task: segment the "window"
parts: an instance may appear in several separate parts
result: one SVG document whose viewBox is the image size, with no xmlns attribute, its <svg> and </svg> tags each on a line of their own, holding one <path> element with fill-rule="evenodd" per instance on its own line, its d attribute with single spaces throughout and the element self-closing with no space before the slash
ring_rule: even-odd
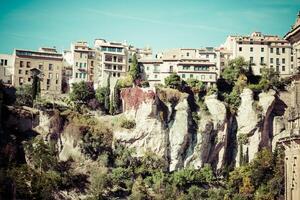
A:
<svg viewBox="0 0 300 200">
<path fill-rule="evenodd" d="M 271 68 L 273 68 L 273 65 L 270 65 Z"/>
<path fill-rule="evenodd" d="M 173 72 L 173 66 L 170 66 L 170 72 Z"/>
<path fill-rule="evenodd" d="M 186 56 L 189 56 L 189 52 L 188 53 L 187 51 Z"/>
<path fill-rule="evenodd" d="M 250 57 L 250 63 L 253 63 L 253 57 Z"/>
<path fill-rule="evenodd" d="M 122 70 L 122 66 L 120 65 L 118 65 L 118 70 Z"/>
<path fill-rule="evenodd" d="M 52 71 L 53 69 L 53 65 L 51 64 L 49 64 L 49 71 Z"/>
<path fill-rule="evenodd" d="M 277 64 L 276 68 L 276 72 L 279 72 L 279 66 Z"/>
<path fill-rule="evenodd" d="M 4 64 L 4 60 L 2 59 L 1 58 L 0 66 L 3 66 Z"/>
<path fill-rule="evenodd" d="M 22 85 L 24 81 L 23 77 L 19 77 L 19 84 Z"/>
<path fill-rule="evenodd" d="M 120 77 L 120 73 L 117 73 L 117 76 Z"/>
<path fill-rule="evenodd" d="M 114 71 L 113 76 L 114 77 L 116 77 L 116 73 Z"/>
<path fill-rule="evenodd" d="M 52 73 L 49 73 L 48 76 L 49 79 L 52 79 Z"/>
<path fill-rule="evenodd" d="M 24 66 L 23 61 L 20 61 L 20 67 L 23 67 Z"/>
<path fill-rule="evenodd" d="M 56 79 L 59 79 L 59 75 L 60 74 L 56 73 Z"/>
<path fill-rule="evenodd" d="M 27 68 L 30 68 L 31 64 L 30 62 L 27 62 L 26 65 Z"/>
<path fill-rule="evenodd" d="M 78 62 L 76 62 L 76 66 L 78 67 Z"/>
<path fill-rule="evenodd" d="M 56 84 L 58 84 L 58 80 L 56 80 Z"/>
<path fill-rule="evenodd" d="M 285 53 L 285 48 L 282 48 L 282 53 Z"/>
<path fill-rule="evenodd" d="M 253 47 L 250 47 L 250 52 L 253 52 Z"/>
<path fill-rule="evenodd" d="M 159 76 L 155 75 L 153 76 L 156 78 Z"/>
<path fill-rule="evenodd" d="M 82 63 L 79 63 L 79 68 L 82 68 Z"/>
<path fill-rule="evenodd" d="M 149 70 L 149 66 L 147 66 L 146 68 L 147 72 Z"/>
<path fill-rule="evenodd" d="M 270 63 L 273 63 L 273 58 L 270 58 Z"/>
<path fill-rule="evenodd" d="M 260 61 L 261 64 L 264 63 L 264 57 L 262 57 L 261 56 Z"/>
<path fill-rule="evenodd" d="M 276 64 L 279 65 L 280 63 L 279 62 L 279 58 L 276 58 Z"/>
<path fill-rule="evenodd" d="M 38 68 L 41 70 L 43 70 L 43 65 L 40 64 Z"/>
<path fill-rule="evenodd" d="M 76 78 L 78 78 L 78 73 L 76 73 Z"/>
<path fill-rule="evenodd" d="M 193 78 L 193 74 L 190 74 L 190 78 Z"/>
<path fill-rule="evenodd" d="M 94 61 L 91 61 L 91 66 L 94 66 Z"/>
<path fill-rule="evenodd" d="M 116 70 L 116 65 L 114 65 L 113 68 L 113 70 Z"/>
<path fill-rule="evenodd" d="M 282 66 L 282 71 L 285 71 L 285 66 Z"/>
<path fill-rule="evenodd" d="M 261 52 L 264 52 L 264 48 L 261 48 Z"/>
<path fill-rule="evenodd" d="M 82 58 L 82 53 L 80 53 L 80 58 Z"/>
<path fill-rule="evenodd" d="M 86 67 L 87 63 L 84 63 L 84 67 Z"/>
<path fill-rule="evenodd" d="M 29 71 L 27 70 L 26 70 L 25 73 L 27 76 Z"/>
<path fill-rule="evenodd" d="M 82 78 L 82 73 L 79 73 L 79 78 Z"/>
<path fill-rule="evenodd" d="M 28 78 L 28 82 L 32 81 L 31 80 L 31 78 Z"/>
<path fill-rule="evenodd" d="M 270 53 L 273 53 L 273 48 L 270 48 Z"/>
<path fill-rule="evenodd" d="M 279 48 L 276 48 L 276 54 L 279 54 Z"/>
<path fill-rule="evenodd" d="M 295 57 L 291 56 L 291 62 L 293 62 L 293 58 Z"/>
<path fill-rule="evenodd" d="M 209 58 L 209 55 L 207 53 L 206 58 Z"/>
<path fill-rule="evenodd" d="M 285 64 L 285 58 L 282 58 L 282 64 Z"/>
<path fill-rule="evenodd" d="M 242 47 L 239 47 L 239 51 L 242 51 Z"/>
<path fill-rule="evenodd" d="M 212 75 L 209 75 L 209 78 L 212 79 Z"/>
<path fill-rule="evenodd" d="M 182 78 L 185 78 L 185 74 L 182 74 Z"/>
<path fill-rule="evenodd" d="M 22 70 L 19 70 L 19 74 L 22 74 Z"/>
</svg>

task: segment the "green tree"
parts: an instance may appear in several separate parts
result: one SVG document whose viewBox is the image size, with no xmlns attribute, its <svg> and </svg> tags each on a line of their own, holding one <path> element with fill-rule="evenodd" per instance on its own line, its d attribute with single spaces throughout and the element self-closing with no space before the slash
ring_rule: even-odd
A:
<svg viewBox="0 0 300 200">
<path fill-rule="evenodd" d="M 92 87 L 87 84 L 86 82 L 82 81 L 78 83 L 73 83 L 72 86 L 72 90 L 70 94 L 70 99 L 73 101 L 78 101 L 83 103 L 87 103 L 90 99 L 94 98 L 95 93 Z"/>
<path fill-rule="evenodd" d="M 16 94 L 16 103 L 17 105 L 21 105 L 32 106 L 33 102 L 32 90 L 32 86 L 30 85 L 23 85 L 25 86 L 21 86 L 17 87 Z"/>
<path fill-rule="evenodd" d="M 221 75 L 229 84 L 233 85 L 236 80 L 237 82 L 237 80 L 241 74 L 247 74 L 249 71 L 249 63 L 245 61 L 246 60 L 242 57 L 238 57 L 234 59 L 229 61 L 227 66 L 225 68 Z"/>
<path fill-rule="evenodd" d="M 137 58 L 136 54 L 133 54 L 131 61 L 130 67 L 130 71 L 129 73 L 132 78 L 134 82 L 138 79 L 140 78 L 140 72 Z"/>
<path fill-rule="evenodd" d="M 182 90 L 185 84 L 185 83 L 180 77 L 180 76 L 174 73 L 165 78 L 165 85 L 168 87 L 179 90 Z"/>
</svg>

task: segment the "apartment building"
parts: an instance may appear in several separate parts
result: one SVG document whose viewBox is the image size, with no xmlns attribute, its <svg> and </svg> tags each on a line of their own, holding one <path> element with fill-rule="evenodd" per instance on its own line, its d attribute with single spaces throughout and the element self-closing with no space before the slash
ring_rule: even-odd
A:
<svg viewBox="0 0 300 200">
<path fill-rule="evenodd" d="M 284 36 L 284 39 L 288 40 L 292 45 L 292 50 L 293 48 L 291 59 L 291 68 L 294 74 L 295 73 L 299 73 L 300 71 L 300 11 L 299 11 L 297 16 L 295 24 L 291 26 L 291 30 Z"/>
<path fill-rule="evenodd" d="M 98 74 L 98 79 L 96 85 L 96 87 L 102 86 L 102 87 L 107 85 L 108 80 L 109 76 L 110 78 L 111 83 L 115 82 L 121 77 L 125 76 L 128 70 L 128 47 L 126 43 L 112 42 L 107 41 L 103 39 L 96 39 L 94 45 L 94 46 L 97 51 L 98 55 L 101 59 L 99 63 L 99 68 L 100 72 Z"/>
<path fill-rule="evenodd" d="M 62 76 L 63 60 L 62 54 L 58 53 L 55 48 L 41 48 L 37 51 L 29 50 L 15 49 L 13 53 L 13 71 L 12 82 L 13 86 L 17 87 L 28 84 L 32 84 L 32 80 L 31 71 L 35 69 L 39 70 L 41 73 L 41 77 L 42 77 L 40 85 L 41 89 L 41 95 L 56 95 L 61 93 Z"/>
<path fill-rule="evenodd" d="M 94 82 L 95 68 L 97 64 L 98 58 L 96 57 L 96 53 L 95 49 L 89 47 L 87 42 L 83 41 L 78 41 L 71 44 L 71 48 L 70 51 L 64 51 L 63 58 L 64 56 L 65 74 L 65 79 L 68 80 L 69 84 L 70 84 L 82 81 L 89 82 Z M 72 67 L 72 74 L 70 71 L 70 67 Z"/>
<path fill-rule="evenodd" d="M 13 57 L 12 55 L 4 54 L 0 54 L 0 80 L 5 84 L 12 84 L 13 64 Z"/>
<path fill-rule="evenodd" d="M 277 36 L 269 35 L 265 35 L 260 32 L 254 32 L 249 36 L 228 36 L 225 43 L 222 47 L 226 50 L 231 52 L 231 59 L 241 56 L 245 58 L 245 60 L 250 62 L 254 75 L 260 75 L 262 67 L 272 68 L 276 71 L 283 77 L 291 75 L 293 71 L 293 67 L 291 64 L 292 46 L 288 41 Z"/>
<path fill-rule="evenodd" d="M 207 48 L 203 49 L 174 49 L 161 53 L 154 59 L 145 58 L 139 60 L 140 65 L 143 70 L 145 79 L 148 80 L 151 86 L 158 83 L 164 83 L 164 79 L 172 73 L 176 73 L 184 80 L 191 78 L 197 79 L 209 85 L 215 84 L 219 75 L 220 66 L 218 69 L 220 65 L 220 54 L 214 50 Z"/>
</svg>

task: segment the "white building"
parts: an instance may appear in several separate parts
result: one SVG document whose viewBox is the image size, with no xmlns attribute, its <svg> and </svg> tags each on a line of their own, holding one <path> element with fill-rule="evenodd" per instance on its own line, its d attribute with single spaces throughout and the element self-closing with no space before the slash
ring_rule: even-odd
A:
<svg viewBox="0 0 300 200">
<path fill-rule="evenodd" d="M 12 55 L 4 54 L 0 54 L 0 80 L 1 80 L 6 84 L 12 84 L 13 65 L 13 57 Z"/>
<path fill-rule="evenodd" d="M 226 42 L 224 43 L 223 48 L 231 53 L 230 59 L 236 58 L 240 56 L 244 57 L 246 61 L 250 61 L 254 75 L 260 75 L 260 71 L 262 67 L 272 68 L 276 71 L 283 77 L 291 75 L 293 71 L 293 67 L 291 64 L 291 56 L 292 48 L 289 42 L 277 36 L 269 35 L 265 35 L 260 32 L 255 32 L 248 36 L 228 36 Z"/>
<path fill-rule="evenodd" d="M 65 68 L 64 70 L 66 77 L 70 77 L 70 72 L 69 70 L 71 66 L 72 68 L 71 78 L 67 78 L 69 79 L 69 84 L 82 81 L 89 82 L 94 82 L 95 66 L 97 66 L 98 59 L 96 56 L 96 51 L 88 46 L 87 42 L 83 41 L 78 41 L 76 42 L 71 44 L 71 50 L 69 51 L 64 51 L 63 58 L 64 56 L 64 64 Z"/>
<path fill-rule="evenodd" d="M 177 73 L 182 79 L 186 80 L 190 78 L 194 78 L 199 80 L 210 85 L 215 84 L 220 73 L 221 68 L 220 65 L 220 53 L 212 48 L 204 48 L 202 49 L 174 49 L 158 54 L 156 59 L 143 58 L 139 60 L 140 66 L 142 67 L 144 74 L 144 78 L 149 81 L 151 86 L 158 83 L 164 84 L 165 78 L 173 73 Z"/>
</svg>

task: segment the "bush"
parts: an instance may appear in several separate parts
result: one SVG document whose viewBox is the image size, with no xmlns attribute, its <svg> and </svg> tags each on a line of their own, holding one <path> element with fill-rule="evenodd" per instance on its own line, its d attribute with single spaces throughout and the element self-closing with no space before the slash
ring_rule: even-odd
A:
<svg viewBox="0 0 300 200">
<path fill-rule="evenodd" d="M 165 85 L 168 87 L 182 91 L 183 90 L 185 86 L 185 82 L 182 80 L 181 79 L 179 75 L 175 74 L 173 74 L 169 75 L 169 76 L 165 78 Z"/>
<path fill-rule="evenodd" d="M 142 81 L 141 84 L 142 88 L 146 88 L 151 86 L 150 85 L 148 81 Z"/>
<path fill-rule="evenodd" d="M 133 129 L 136 125 L 135 121 L 133 120 L 125 119 L 125 118 L 121 120 L 120 126 L 123 128 L 129 129 Z"/>
<path fill-rule="evenodd" d="M 32 90 L 32 86 L 30 85 L 26 85 L 18 87 L 17 86 L 16 95 L 16 102 L 14 102 L 18 105 L 23 106 L 32 106 L 33 104 Z"/>
<path fill-rule="evenodd" d="M 77 101 L 81 103 L 87 103 L 89 100 L 94 98 L 95 96 L 95 91 L 94 91 L 92 83 L 89 83 L 82 81 L 78 83 L 73 83 L 72 86 L 72 90 L 70 94 L 70 99 L 73 101 Z"/>
</svg>

